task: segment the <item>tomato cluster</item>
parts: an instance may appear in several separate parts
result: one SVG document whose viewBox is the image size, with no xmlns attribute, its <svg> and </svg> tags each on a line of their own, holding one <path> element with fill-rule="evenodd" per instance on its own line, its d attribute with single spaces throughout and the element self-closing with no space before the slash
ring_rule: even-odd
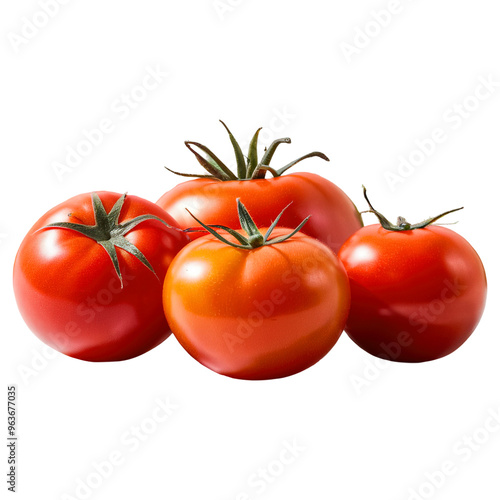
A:
<svg viewBox="0 0 500 500">
<path fill-rule="evenodd" d="M 312 152 L 277 170 L 269 165 L 278 145 L 291 142 L 288 138 L 275 140 L 259 160 L 257 155 L 258 129 L 253 138 L 246 156 L 225 124 L 235 154 L 237 174 L 227 167 L 211 150 L 199 143 L 185 142 L 207 173 L 201 176 L 173 172 L 195 178 L 179 184 L 154 203 L 138 197 L 106 192 L 81 194 L 55 207 L 38 220 L 21 243 L 14 265 L 14 290 L 19 310 L 30 329 L 44 342 L 68 356 L 89 361 L 118 361 L 141 355 L 164 341 L 172 333 L 191 356 L 217 373 L 241 379 L 266 379 L 288 376 L 312 366 L 331 350 L 344 329 L 354 342 L 373 355 L 395 361 L 418 362 L 440 358 L 454 351 L 471 335 L 482 315 L 486 297 L 486 276 L 480 258 L 467 241 L 452 230 L 432 224 L 447 213 L 413 225 L 401 217 L 394 226 L 365 199 L 380 223 L 364 227 L 358 210 L 344 192 L 328 180 L 311 173 L 284 174 L 298 162 L 313 156 L 328 160 L 324 153 Z"/>
</svg>

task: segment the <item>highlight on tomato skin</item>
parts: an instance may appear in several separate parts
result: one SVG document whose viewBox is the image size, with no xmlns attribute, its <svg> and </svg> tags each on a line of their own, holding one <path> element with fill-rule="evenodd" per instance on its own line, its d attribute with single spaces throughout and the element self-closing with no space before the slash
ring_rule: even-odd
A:
<svg viewBox="0 0 500 500">
<path fill-rule="evenodd" d="M 135 196 L 106 192 L 97 192 L 78 195 L 56 206 L 39 219 L 25 237 L 17 253 L 14 265 L 13 284 L 17 305 L 26 324 L 41 340 L 53 348 L 71 357 L 89 361 L 118 361 L 141 355 L 164 341 L 171 333 L 163 313 L 161 297 L 162 284 L 168 268 L 176 253 L 189 242 L 189 237 L 176 227 L 176 221 L 154 203 Z"/>
<path fill-rule="evenodd" d="M 360 347 L 374 356 L 400 362 L 423 362 L 441 358 L 455 351 L 470 337 L 480 320 L 485 307 L 487 288 L 486 274 L 479 255 L 463 237 L 450 229 L 432 224 L 442 216 L 460 209 L 450 211 L 417 224 L 410 224 L 401 216 L 396 225 L 391 224 L 383 215 L 376 211 L 367 198 L 371 211 L 379 218 L 380 224 L 365 226 L 347 240 L 340 250 L 339 255 L 349 277 L 351 293 L 351 308 L 345 329 L 349 337 Z"/>
<path fill-rule="evenodd" d="M 163 303 L 167 319 L 177 340 L 192 357 L 208 368 L 220 374 L 239 379 L 258 380 L 285 377 L 309 368 L 325 356 L 335 344 L 342 333 L 348 312 L 350 299 L 348 278 L 342 265 L 333 252 L 323 244 L 295 229 L 282 228 L 275 223 L 269 228 L 258 228 L 242 204 L 238 203 L 243 230 L 237 231 L 227 228 L 204 226 L 212 233 L 196 239 L 178 253 L 168 270 L 163 291 Z"/>
<path fill-rule="evenodd" d="M 355 205 L 339 187 L 322 176 L 307 172 L 289 173 L 291 168 L 301 161 L 312 158 L 319 158 L 325 161 L 330 161 L 324 154 L 316 151 L 305 155 L 281 168 L 270 167 L 278 146 L 292 142 L 288 137 L 272 141 L 259 161 L 257 150 L 258 130 L 251 141 L 246 158 L 227 126 L 223 123 L 234 149 L 237 171 L 233 172 L 208 148 L 197 142 L 186 141 L 186 145 L 206 172 L 202 175 L 181 173 L 168 168 L 172 173 L 194 179 L 181 183 L 162 195 L 156 203 L 173 216 L 182 228 L 192 227 L 193 222 L 186 208 L 207 224 L 222 224 L 233 229 L 239 229 L 239 220 L 234 208 L 234 200 L 239 197 L 259 227 L 269 226 L 275 216 L 283 207 L 293 203 L 283 216 L 281 226 L 295 228 L 306 216 L 311 215 L 310 221 L 303 229 L 304 233 L 320 240 L 336 253 L 347 238 L 364 225 Z M 204 233 L 192 233 L 193 240 L 199 237 Z"/>
</svg>

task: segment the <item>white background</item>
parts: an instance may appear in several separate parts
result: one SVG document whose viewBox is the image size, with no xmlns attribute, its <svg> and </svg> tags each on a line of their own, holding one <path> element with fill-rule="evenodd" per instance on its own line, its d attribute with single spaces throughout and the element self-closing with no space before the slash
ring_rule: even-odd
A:
<svg viewBox="0 0 500 500">
<path fill-rule="evenodd" d="M 432 0 L 370 1 L 221 0 L 216 8 L 211 0 L 167 1 L 72 0 L 54 9 L 49 20 L 35 0 L 3 2 L 0 13 L 2 76 L 0 83 L 1 148 L 1 202 L 2 391 L 15 382 L 19 393 L 19 456 L 18 499 L 84 498 L 77 485 L 90 479 L 93 486 L 88 498 L 124 498 L 233 500 L 238 498 L 375 500 L 499 498 L 500 433 L 495 426 L 485 430 L 489 415 L 500 412 L 499 381 L 498 291 L 497 174 L 500 164 L 500 87 L 479 91 L 483 101 L 473 98 L 481 78 L 500 83 L 498 4 L 492 0 Z M 16 309 L 10 280 L 15 252 L 28 228 L 49 208 L 78 193 L 100 190 L 124 191 L 154 200 L 179 181 L 162 167 L 201 172 L 182 141 L 200 140 L 229 162 L 233 151 L 218 119 L 224 119 L 237 137 L 246 143 L 259 125 L 265 127 L 264 140 L 290 135 L 294 144 L 280 147 L 275 166 L 317 149 L 332 157 L 329 165 L 315 158 L 298 168 L 320 173 L 343 188 L 359 207 L 364 207 L 360 184 L 366 184 L 377 207 L 392 219 L 401 214 L 413 222 L 464 204 L 466 209 L 450 217 L 461 222 L 452 228 L 468 239 L 482 257 L 489 279 L 488 303 L 483 319 L 468 343 L 447 358 L 424 364 L 375 364 L 375 359 L 356 347 L 345 334 L 331 352 L 313 368 L 287 379 L 249 383 L 219 376 L 193 361 L 172 337 L 151 352 L 128 362 L 93 364 L 50 353 L 26 327 Z M 58 177 L 53 167 L 103 119 L 111 120 L 114 129 L 77 165 Z M 417 147 L 415 141 L 429 139 L 438 127 L 447 137 L 394 187 L 386 179 Z M 166 421 L 152 426 L 158 398 L 168 398 L 177 407 Z M 100 482 L 93 465 L 121 452 L 122 462 Z M 168 73 L 154 90 L 137 91 L 149 68 Z M 150 432 L 137 448 L 125 440 L 137 425 Z M 284 442 L 297 447 L 296 458 L 280 466 Z M 142 100 L 123 107 L 123 95 L 132 93 Z M 454 473 L 443 478 L 438 472 L 449 461 Z M 271 482 L 255 480 L 266 469 Z M 468 110 L 459 119 L 457 114 L 465 99 Z"/>
</svg>

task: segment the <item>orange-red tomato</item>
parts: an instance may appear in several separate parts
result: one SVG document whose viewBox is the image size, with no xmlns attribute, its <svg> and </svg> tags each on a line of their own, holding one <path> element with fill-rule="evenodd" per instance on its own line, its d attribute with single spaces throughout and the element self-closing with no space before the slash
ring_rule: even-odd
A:
<svg viewBox="0 0 500 500">
<path fill-rule="evenodd" d="M 347 195 L 337 186 L 321 176 L 311 173 L 293 173 L 277 177 L 262 179 L 221 181 L 213 179 L 196 179 L 181 183 L 163 195 L 156 203 L 164 209 L 184 228 L 193 227 L 193 221 L 186 208 L 206 224 L 220 224 L 235 229 L 240 227 L 237 214 L 234 210 L 234 200 L 239 197 L 251 214 L 258 227 L 268 227 L 278 212 L 293 201 L 281 218 L 280 225 L 286 227 L 295 227 L 306 217 L 310 215 L 312 219 L 303 227 L 302 232 L 323 242 L 336 253 L 349 236 L 362 227 L 362 221 L 356 208 Z M 191 233 L 192 240 L 205 233 Z"/>
<path fill-rule="evenodd" d="M 169 268 L 165 281 L 163 300 L 165 314 L 175 336 L 190 355 L 207 367 L 221 374 L 240 379 L 268 379 L 288 376 L 310 367 L 326 355 L 337 341 L 343 329 L 349 307 L 349 284 L 344 268 L 335 255 L 322 243 L 301 233 L 297 233 L 287 241 L 251 249 L 234 248 L 220 241 L 214 235 L 206 235 L 195 240 L 180 251 Z M 272 237 L 284 236 L 292 230 L 276 228 Z"/>
</svg>

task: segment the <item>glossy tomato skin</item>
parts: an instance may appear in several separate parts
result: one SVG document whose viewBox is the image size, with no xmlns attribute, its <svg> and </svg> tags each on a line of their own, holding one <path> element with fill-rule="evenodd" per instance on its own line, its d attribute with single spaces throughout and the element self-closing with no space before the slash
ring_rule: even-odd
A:
<svg viewBox="0 0 500 500">
<path fill-rule="evenodd" d="M 284 207 L 293 202 L 287 209 L 280 220 L 280 225 L 295 228 L 308 216 L 312 215 L 310 221 L 303 227 L 302 232 L 323 242 L 336 253 L 345 240 L 363 225 L 358 211 L 352 202 L 343 191 L 334 184 L 321 176 L 311 173 L 293 173 L 274 178 L 236 181 L 220 181 L 209 179 L 195 179 L 180 184 L 164 194 L 156 203 L 175 218 L 182 228 L 193 227 L 196 223 L 187 212 L 186 208 L 206 224 L 220 224 L 236 229 L 240 228 L 238 217 L 234 209 L 234 199 L 239 198 L 252 215 L 258 227 L 268 227 Z M 192 233 L 192 239 L 202 236 L 204 233 Z"/>
<path fill-rule="evenodd" d="M 350 280 L 352 301 L 350 314 L 346 326 L 346 332 L 359 346 L 371 354 L 386 359 L 405 362 L 420 362 L 432 360 L 448 355 L 464 343 L 474 330 L 480 319 L 485 305 L 487 284 L 485 272 L 479 256 L 468 242 L 455 232 L 441 226 L 428 226 L 424 228 L 398 232 L 384 229 L 379 225 L 370 225 L 361 229 L 344 244 L 339 253 Z"/>
<path fill-rule="evenodd" d="M 154 268 L 158 278 L 137 259 L 122 249 L 117 250 L 124 285 L 122 289 L 110 257 L 97 242 L 72 230 L 56 228 L 38 230 L 47 224 L 64 221 L 92 225 L 94 221 L 91 194 L 87 193 L 72 198 L 50 210 L 32 227 L 21 244 L 15 260 L 13 281 L 16 300 L 23 318 L 31 330 L 45 343 L 66 355 L 88 361 L 114 361 L 128 359 L 144 353 L 165 340 L 171 333 L 163 313 L 161 296 L 162 285 L 168 266 L 176 254 L 189 240 L 181 231 L 169 228 L 154 219 L 143 222 L 126 235 L 127 239 L 138 247 Z M 125 200 L 119 222 L 123 222 L 143 214 L 153 214 L 175 227 L 176 221 L 155 204 L 130 194 Z M 122 195 L 109 192 L 97 192 L 107 212 Z"/>
<path fill-rule="evenodd" d="M 247 250 L 231 247 L 219 241 L 213 235 L 207 235 L 192 242 L 179 253 L 170 266 L 165 282 L 163 297 L 166 316 L 176 337 L 189 354 L 205 366 L 219 373 L 230 377 L 249 380 L 279 378 L 291 375 L 310 367 L 326 355 L 336 342 L 342 332 L 349 308 L 349 286 L 347 276 L 337 257 L 323 243 L 298 232 L 292 239 L 279 244 Z M 289 229 L 277 228 L 272 237 L 290 233 Z"/>
</svg>

